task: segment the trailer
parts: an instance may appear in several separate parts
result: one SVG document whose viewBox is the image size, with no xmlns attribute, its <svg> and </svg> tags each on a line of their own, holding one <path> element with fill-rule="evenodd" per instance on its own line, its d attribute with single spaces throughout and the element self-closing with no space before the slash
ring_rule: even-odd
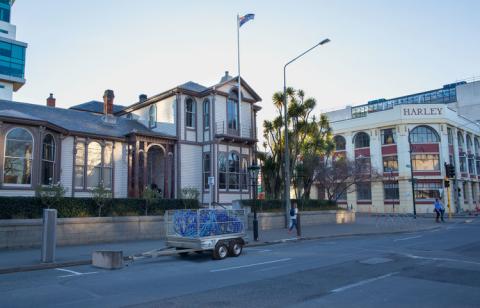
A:
<svg viewBox="0 0 480 308">
<path fill-rule="evenodd" d="M 246 229 L 247 223 L 245 210 L 212 209 L 200 209 L 196 210 L 188 209 L 183 210 L 169 210 L 165 212 L 164 220 L 166 229 L 166 246 L 162 248 L 146 252 L 129 257 L 133 261 L 139 259 L 176 255 L 185 256 L 191 253 L 212 252 L 213 259 L 217 260 L 221 260 L 229 256 L 234 257 L 240 256 L 247 241 Z"/>
<path fill-rule="evenodd" d="M 212 209 L 201 209 L 195 210 L 187 209 L 185 210 L 169 210 L 165 213 L 166 237 L 166 245 L 170 248 L 175 248 L 181 255 L 185 255 L 192 251 L 198 252 L 211 251 L 213 259 L 220 260 L 228 256 L 237 257 L 241 255 L 243 248 L 247 241 L 246 229 L 246 216 L 244 210 Z"/>
</svg>

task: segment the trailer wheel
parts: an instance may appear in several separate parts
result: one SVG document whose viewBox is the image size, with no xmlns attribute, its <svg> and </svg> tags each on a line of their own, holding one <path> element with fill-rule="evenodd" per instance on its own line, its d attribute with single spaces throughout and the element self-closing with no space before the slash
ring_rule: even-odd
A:
<svg viewBox="0 0 480 308">
<path fill-rule="evenodd" d="M 213 251 L 213 256 L 212 254 L 213 259 L 217 260 L 221 260 L 226 258 L 228 255 L 228 249 L 227 245 L 221 242 L 219 242 L 215 247 L 215 248 Z"/>
<path fill-rule="evenodd" d="M 229 242 L 229 255 L 233 257 L 237 257 L 241 255 L 243 249 L 243 245 L 237 240 L 233 240 Z"/>
</svg>

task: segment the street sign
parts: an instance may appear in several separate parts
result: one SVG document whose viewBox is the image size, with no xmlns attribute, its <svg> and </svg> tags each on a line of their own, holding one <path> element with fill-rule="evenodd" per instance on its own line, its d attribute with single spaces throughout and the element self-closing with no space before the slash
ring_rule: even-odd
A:
<svg viewBox="0 0 480 308">
<path fill-rule="evenodd" d="M 209 177 L 208 178 L 208 183 L 211 187 L 212 186 L 215 184 L 215 177 L 211 176 Z"/>
</svg>

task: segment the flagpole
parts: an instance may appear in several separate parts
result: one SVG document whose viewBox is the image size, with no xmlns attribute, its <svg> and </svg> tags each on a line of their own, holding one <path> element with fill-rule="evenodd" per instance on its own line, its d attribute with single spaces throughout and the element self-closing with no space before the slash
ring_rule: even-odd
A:
<svg viewBox="0 0 480 308">
<path fill-rule="evenodd" d="M 240 137 L 241 135 L 240 121 L 241 111 L 240 113 L 241 107 L 241 101 L 242 103 L 241 96 L 241 80 L 240 59 L 240 36 L 239 32 L 240 24 L 239 14 L 237 14 L 237 48 L 238 68 L 238 111 L 237 109 L 238 115 L 239 123 L 237 123 L 238 127 L 237 128 L 239 132 Z"/>
<path fill-rule="evenodd" d="M 240 113 L 241 107 L 241 87 L 240 66 L 240 40 L 239 35 L 240 21 L 239 14 L 237 14 L 237 48 L 238 68 L 238 121 L 237 126 L 238 124 L 239 135 L 241 136 L 240 121 L 240 117 L 241 111 Z M 242 190 L 242 185 L 240 185 L 240 198 L 241 200 L 243 195 Z"/>
</svg>

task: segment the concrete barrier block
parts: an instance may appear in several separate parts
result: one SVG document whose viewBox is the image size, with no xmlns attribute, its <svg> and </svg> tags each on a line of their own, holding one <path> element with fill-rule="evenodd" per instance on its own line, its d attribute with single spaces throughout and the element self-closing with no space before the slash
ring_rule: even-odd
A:
<svg viewBox="0 0 480 308">
<path fill-rule="evenodd" d="M 123 267 L 123 251 L 95 251 L 92 255 L 92 265 L 96 267 L 107 269 L 119 269 Z"/>
</svg>

